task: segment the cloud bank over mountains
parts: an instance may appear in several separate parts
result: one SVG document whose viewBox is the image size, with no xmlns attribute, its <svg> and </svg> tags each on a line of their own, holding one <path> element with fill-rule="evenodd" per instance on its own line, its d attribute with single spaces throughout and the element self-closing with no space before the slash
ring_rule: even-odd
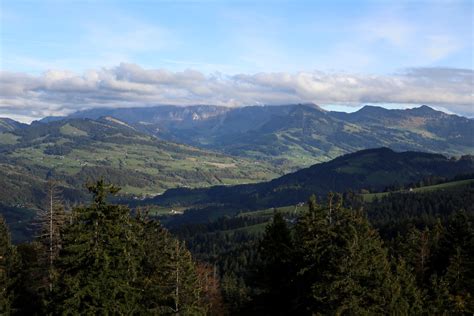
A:
<svg viewBox="0 0 474 316">
<path fill-rule="evenodd" d="M 284 72 L 228 75 L 221 73 L 206 74 L 193 70 L 174 72 L 162 69 L 145 69 L 136 64 L 122 63 L 115 67 L 87 71 L 82 74 L 65 71 L 52 70 L 37 76 L 23 73 L 0 72 L 0 115 L 28 121 L 50 115 L 64 115 L 78 110 L 97 107 L 126 107 L 167 104 L 183 105 L 204 104 L 231 106 L 240 106 L 260 104 L 285 104 L 303 102 L 313 102 L 321 105 L 328 104 L 344 104 L 358 106 L 365 103 L 383 103 L 426 104 L 441 107 L 451 112 L 474 117 L 474 69 L 438 68 L 412 68 L 396 74 L 388 75 L 373 75 L 346 73 L 332 73 L 316 71 L 289 73 Z"/>
</svg>

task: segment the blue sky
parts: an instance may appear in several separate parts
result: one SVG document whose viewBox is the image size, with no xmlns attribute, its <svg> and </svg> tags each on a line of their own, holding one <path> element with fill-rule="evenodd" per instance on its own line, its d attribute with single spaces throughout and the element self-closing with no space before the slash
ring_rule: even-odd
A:
<svg viewBox="0 0 474 316">
<path fill-rule="evenodd" d="M 106 69 L 118 80 L 116 68 L 131 70 L 120 65 L 135 65 L 143 71 L 164 70 L 175 76 L 190 69 L 202 75 L 200 80 L 211 81 L 216 74 L 235 85 L 235 76 L 262 74 L 287 74 L 298 81 L 301 73 L 323 73 L 331 78 L 336 75 L 339 83 L 345 74 L 359 83 L 374 77 L 391 78 L 396 82 L 413 69 L 453 69 L 456 82 L 459 68 L 468 71 L 467 79 L 471 81 L 473 65 L 473 1 L 259 1 L 189 1 L 42 1 L 2 0 L 1 5 L 1 35 L 0 66 L 5 80 L 24 80 L 16 84 L 24 85 L 27 80 L 68 80 L 75 76 L 77 80 L 89 80 L 88 74 L 102 72 Z M 318 93 L 308 94 L 306 85 L 296 100 L 355 105 L 364 102 L 419 104 L 424 98 L 411 96 L 404 98 L 361 98 L 361 92 L 353 98 L 326 97 L 319 87 L 314 87 Z M 471 110 L 472 85 L 466 103 L 466 88 L 452 94 L 464 93 L 460 98 L 442 100 L 437 106 L 459 113 L 469 114 Z M 285 98 L 242 98 L 226 95 L 215 103 L 233 104 L 285 102 Z M 4 96 L 0 105 L 0 113 L 14 109 L 18 102 L 11 102 L 11 91 L 2 91 Z M 37 103 L 38 115 L 57 113 L 56 109 L 40 110 L 43 100 L 34 95 L 25 97 L 30 104 Z M 278 76 L 279 82 L 272 81 L 273 86 L 281 86 L 286 76 Z M 464 108 L 451 108 L 449 100 L 456 104 L 464 103 Z M 150 98 L 146 101 L 150 104 L 167 100 Z M 195 102 L 207 102 L 201 95 Z M 97 100 L 89 106 L 104 105 Z M 176 103 L 184 99 L 175 96 Z M 193 103 L 189 98 L 183 103 Z"/>
<path fill-rule="evenodd" d="M 473 68 L 472 1 L 413 1 L 400 3 L 385 1 L 263 1 L 256 5 L 251 1 L 242 2 L 232 1 L 15 1 L 3 0 L 2 5 L 1 45 L 2 49 L 2 69 L 35 73 L 54 68 L 64 68 L 77 71 L 104 66 L 112 66 L 122 62 L 133 62 L 148 68 L 166 68 L 174 70 L 190 68 L 207 72 L 217 71 L 232 72 L 330 70 L 378 73 L 395 72 L 407 67 L 434 66 Z"/>
</svg>

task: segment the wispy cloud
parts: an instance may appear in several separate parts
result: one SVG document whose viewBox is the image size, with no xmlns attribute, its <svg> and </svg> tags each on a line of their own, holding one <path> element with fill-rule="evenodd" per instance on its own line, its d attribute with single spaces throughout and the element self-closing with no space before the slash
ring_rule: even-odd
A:
<svg viewBox="0 0 474 316">
<path fill-rule="evenodd" d="M 37 76 L 23 73 L 1 72 L 0 77 L 0 115 L 9 116 L 29 115 L 31 119 L 38 118 L 48 115 L 60 115 L 87 108 L 102 107 L 122 107 L 167 104 L 185 105 L 196 104 L 212 104 L 230 106 L 239 106 L 259 104 L 280 104 L 300 102 L 314 102 L 320 104 L 343 104 L 357 106 L 363 103 L 386 103 L 427 104 L 442 107 L 453 112 L 473 116 L 474 112 L 473 85 L 474 71 L 469 69 L 437 68 L 413 68 L 397 74 L 389 75 L 368 75 L 344 73 L 331 73 L 318 71 L 289 73 L 284 72 L 228 75 L 221 73 L 207 75 L 195 70 L 189 70 L 174 72 L 163 69 L 146 69 L 136 64 L 122 63 L 115 67 L 87 71 L 82 74 L 66 71 L 49 71 Z"/>
</svg>

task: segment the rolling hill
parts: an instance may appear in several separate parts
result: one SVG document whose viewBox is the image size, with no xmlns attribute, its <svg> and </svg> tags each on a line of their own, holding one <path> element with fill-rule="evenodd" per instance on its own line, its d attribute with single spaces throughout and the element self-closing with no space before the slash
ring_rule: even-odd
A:
<svg viewBox="0 0 474 316">
<path fill-rule="evenodd" d="M 8 118 L 0 118 L 0 133 L 13 131 L 20 128 L 27 126 L 27 124 L 24 124 Z"/>
<path fill-rule="evenodd" d="M 465 156 L 459 159 L 450 159 L 442 155 L 418 152 L 395 152 L 387 148 L 379 148 L 360 151 L 355 153 L 344 155 L 328 162 L 317 164 L 312 166 L 267 182 L 254 184 L 231 186 L 218 186 L 202 189 L 194 189 L 182 188 L 168 190 L 162 195 L 153 199 L 144 201 L 144 203 L 154 203 L 164 205 L 171 205 L 175 204 L 206 207 L 233 210 L 254 209 L 290 205 L 306 201 L 311 194 L 323 195 L 331 191 L 336 192 L 357 191 L 364 189 L 376 192 L 391 186 L 406 185 L 417 182 L 428 177 L 434 177 L 451 178 L 457 175 L 474 173 L 474 156 Z"/>
<path fill-rule="evenodd" d="M 388 147 L 397 150 L 421 151 L 453 155 L 474 154 L 474 120 L 437 111 L 427 106 L 404 110 L 388 110 L 380 107 L 366 106 L 355 113 L 346 113 L 325 111 L 313 104 L 297 104 L 277 106 L 251 106 L 239 108 L 227 108 L 215 106 L 191 106 L 185 107 L 167 106 L 143 108 L 108 109 L 96 109 L 74 113 L 71 117 L 96 119 L 103 116 L 112 116 L 147 134 L 151 134 L 163 139 L 221 152 L 229 155 L 267 160 L 285 172 L 293 171 L 312 164 L 331 160 L 343 154 L 369 148 Z"/>
<path fill-rule="evenodd" d="M 200 187 L 221 184 L 233 184 L 254 182 L 272 178 L 278 175 L 276 169 L 264 163 L 241 158 L 235 158 L 209 151 L 161 140 L 138 131 L 133 127 L 126 123 L 111 117 L 104 117 L 98 120 L 84 119 L 67 119 L 45 123 L 36 122 L 29 126 L 0 134 L 0 180 L 2 187 L 1 202 L 8 205 L 37 205 L 41 202 L 46 178 L 53 178 L 61 182 L 66 200 L 76 195 L 82 196 L 84 183 L 101 176 L 122 187 L 122 193 L 138 196 L 159 194 L 169 188 L 181 186 L 188 187 Z"/>
</svg>

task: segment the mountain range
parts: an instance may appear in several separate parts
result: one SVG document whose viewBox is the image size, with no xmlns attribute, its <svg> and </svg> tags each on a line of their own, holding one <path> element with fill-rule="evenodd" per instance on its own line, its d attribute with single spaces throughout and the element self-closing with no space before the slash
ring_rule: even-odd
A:
<svg viewBox="0 0 474 316">
<path fill-rule="evenodd" d="M 369 148 L 386 147 L 399 151 L 419 151 L 458 156 L 474 153 L 474 120 L 437 111 L 427 106 L 404 110 L 389 110 L 368 105 L 353 113 L 347 113 L 326 111 L 313 104 L 296 104 L 279 106 L 253 106 L 237 108 L 204 105 L 183 107 L 171 106 L 87 110 L 74 113 L 66 117 L 49 117 L 28 125 L 9 119 L 0 119 L 0 184 L 3 188 L 0 198 L 3 204 L 38 207 L 44 197 L 45 182 L 49 177 L 58 180 L 67 199 L 82 199 L 84 182 L 101 176 L 121 186 L 125 195 L 140 197 L 157 195 L 174 188 L 199 188 L 220 185 L 237 185 L 271 180 L 288 173 L 350 153 Z M 314 186 L 310 182 L 297 184 L 305 197 L 309 191 L 322 192 L 321 184 Z M 402 178 L 394 164 L 387 161 L 386 172 L 394 170 L 390 177 L 396 177 L 400 183 L 417 177 Z M 358 184 L 358 176 L 350 180 L 354 189 L 373 186 L 380 188 L 375 181 L 363 181 Z M 291 183 L 291 178 L 283 177 L 285 185 L 270 189 L 277 192 Z M 269 194 L 260 190 L 269 184 L 258 185 L 258 196 Z M 332 190 L 346 189 L 335 185 Z M 301 196 L 295 193 L 294 198 L 299 201 Z M 338 180 L 345 174 L 336 173 Z M 245 191 L 253 186 L 241 186 Z M 449 167 L 447 173 L 455 175 Z M 411 162 L 403 160 L 409 167 Z"/>
<path fill-rule="evenodd" d="M 326 111 L 314 104 L 296 104 L 279 106 L 251 106 L 239 108 L 230 108 L 204 105 L 183 107 L 167 106 L 140 108 L 106 109 L 96 109 L 77 112 L 67 117 L 58 119 L 77 118 L 97 119 L 107 116 L 113 117 L 128 124 L 141 132 L 166 140 L 221 152 L 232 156 L 249 157 L 270 162 L 285 172 L 293 171 L 316 163 L 330 160 L 344 154 L 368 148 L 387 147 L 397 150 L 413 150 L 453 155 L 474 154 L 474 120 L 437 111 L 427 106 L 403 110 L 390 110 L 374 106 L 366 106 L 356 112 L 349 113 Z M 46 122 L 57 119 L 49 117 L 42 120 Z"/>
</svg>

